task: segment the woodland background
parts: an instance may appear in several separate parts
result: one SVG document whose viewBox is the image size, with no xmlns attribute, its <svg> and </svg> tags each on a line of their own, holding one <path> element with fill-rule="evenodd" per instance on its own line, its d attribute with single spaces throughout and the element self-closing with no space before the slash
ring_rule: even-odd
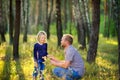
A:
<svg viewBox="0 0 120 80">
<path fill-rule="evenodd" d="M 36 41 L 36 35 L 40 30 L 44 30 L 47 34 L 48 44 L 48 53 L 53 55 L 60 59 L 64 59 L 63 55 L 63 51 L 60 47 L 60 43 L 62 35 L 65 34 L 72 34 L 74 38 L 74 42 L 73 45 L 77 48 L 81 55 L 84 60 L 85 64 L 86 72 L 82 80 L 119 80 L 120 78 L 120 1 L 118 0 L 0 0 L 0 56 L 0 80 L 32 80 L 33 62 L 33 48 L 34 44 Z M 46 79 L 47 80 L 59 80 L 59 79 L 55 77 L 52 73 L 53 66 L 49 63 L 49 59 L 45 62 L 46 66 L 46 69 L 44 74 Z"/>
</svg>

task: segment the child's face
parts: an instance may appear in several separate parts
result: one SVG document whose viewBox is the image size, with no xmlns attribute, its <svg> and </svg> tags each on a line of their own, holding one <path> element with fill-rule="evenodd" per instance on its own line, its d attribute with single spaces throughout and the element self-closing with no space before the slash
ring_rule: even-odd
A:
<svg viewBox="0 0 120 80">
<path fill-rule="evenodd" d="M 45 35 L 41 35 L 39 39 L 39 41 L 41 44 L 45 43 L 46 39 L 46 36 Z"/>
</svg>

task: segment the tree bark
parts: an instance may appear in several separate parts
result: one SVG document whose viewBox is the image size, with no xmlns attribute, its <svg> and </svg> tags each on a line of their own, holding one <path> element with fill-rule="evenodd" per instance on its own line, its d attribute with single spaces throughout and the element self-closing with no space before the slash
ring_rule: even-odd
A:
<svg viewBox="0 0 120 80">
<path fill-rule="evenodd" d="M 92 23 L 91 30 L 90 39 L 89 48 L 87 56 L 87 61 L 90 63 L 95 62 L 96 57 L 97 53 L 98 42 L 99 38 L 99 33 L 100 19 L 100 0 L 92 0 Z"/>
<path fill-rule="evenodd" d="M 58 48 L 60 46 L 61 42 L 62 34 L 63 36 L 62 28 L 61 15 L 61 7 L 60 9 L 61 5 L 61 0 L 56 0 L 56 24 L 57 34 L 58 44 Z"/>
<path fill-rule="evenodd" d="M 0 29 L 1 41 L 4 42 L 6 41 L 5 36 L 5 24 L 4 21 L 5 23 L 4 19 L 5 17 L 3 15 L 3 5 L 1 4 L 3 4 L 2 0 L 0 0 Z"/>
<path fill-rule="evenodd" d="M 25 22 L 24 27 L 25 27 L 24 32 L 23 42 L 27 42 L 27 36 L 29 23 L 29 0 L 25 0 L 27 1 L 23 3 L 26 5 L 24 6 L 25 14 L 25 21 L 24 24 Z"/>
<path fill-rule="evenodd" d="M 10 22 L 9 25 L 10 23 L 9 30 L 10 42 L 8 43 L 13 44 L 13 33 L 14 21 L 13 15 L 13 11 L 12 7 L 13 9 L 12 5 L 13 7 L 12 0 L 10 0 L 10 8 L 9 21 Z"/>
<path fill-rule="evenodd" d="M 81 47 L 80 48 L 84 49 L 86 47 L 86 41 L 85 41 L 85 28 L 84 28 L 83 17 L 82 17 L 82 14 L 80 10 L 79 0 L 73 0 L 73 4 L 75 5 L 73 6 L 74 12 L 75 12 L 75 15 L 74 15 L 77 22 L 78 24 L 77 27 L 80 27 L 76 29 L 79 29 L 79 31 L 77 30 L 80 35 L 78 35 L 79 37 L 78 37 L 78 42 L 79 42 L 79 44 L 81 44 Z M 79 25 L 79 26 L 78 25 Z"/>
<path fill-rule="evenodd" d="M 46 18 L 47 21 L 46 26 L 47 38 L 48 40 L 50 37 L 50 27 L 51 19 L 51 15 L 53 11 L 53 0 L 50 0 L 51 2 L 50 6 L 51 4 L 50 8 L 50 12 L 48 12 L 48 0 L 47 1 L 47 5 L 46 3 L 47 7 L 46 8 L 47 10 L 46 15 L 47 13 Z"/>
<path fill-rule="evenodd" d="M 67 0 L 63 0 L 64 6 L 63 8 L 64 12 L 64 30 L 66 34 L 67 24 Z"/>
<path fill-rule="evenodd" d="M 107 23 L 108 21 L 109 23 L 108 14 L 108 1 L 106 0 L 104 0 L 104 37 L 105 37 L 109 38 L 109 34 L 108 30 L 109 32 L 109 27 Z"/>
<path fill-rule="evenodd" d="M 81 0 L 83 9 L 84 21 L 85 32 L 86 34 L 87 39 L 87 43 L 89 43 L 90 35 L 90 26 L 91 28 L 90 22 L 90 18 L 89 20 L 90 17 L 89 16 L 88 3 L 89 5 L 88 0 Z"/>
<path fill-rule="evenodd" d="M 72 5 L 72 0 L 70 0 L 69 2 L 68 0 L 69 12 L 69 17 L 70 15 L 69 20 L 70 20 L 69 25 L 69 33 L 72 34 L 72 24 L 73 18 Z"/>
<path fill-rule="evenodd" d="M 15 22 L 15 32 L 14 36 L 13 49 L 13 59 L 18 59 L 19 57 L 19 41 L 20 27 L 20 22 L 21 8 L 21 0 L 17 0 L 15 1 L 16 3 L 16 9 Z"/>
<path fill-rule="evenodd" d="M 119 80 L 120 80 L 120 1 L 118 0 L 112 0 L 114 1 L 114 5 L 113 10 L 114 11 L 113 16 L 113 20 L 115 21 L 115 25 L 117 33 L 118 43 L 118 60 L 119 74 Z"/>
</svg>

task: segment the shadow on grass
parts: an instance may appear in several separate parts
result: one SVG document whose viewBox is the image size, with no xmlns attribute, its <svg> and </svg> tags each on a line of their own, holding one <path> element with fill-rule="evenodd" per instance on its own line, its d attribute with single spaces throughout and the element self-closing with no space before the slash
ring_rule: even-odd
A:
<svg viewBox="0 0 120 80">
<path fill-rule="evenodd" d="M 108 43 L 102 44 L 102 42 L 99 46 L 98 51 L 100 52 L 100 56 L 101 55 L 103 59 L 110 61 L 114 64 L 118 64 L 118 57 L 117 59 L 118 55 L 118 50 L 117 45 L 112 44 Z"/>
<path fill-rule="evenodd" d="M 19 80 L 25 80 L 25 78 L 23 70 L 21 66 L 20 60 L 19 59 L 15 60 L 16 62 L 15 67 L 16 65 L 16 71 L 19 77 Z"/>
<path fill-rule="evenodd" d="M 5 57 L 3 58 L 4 62 L 3 71 L 1 77 L 1 79 L 0 80 L 10 80 L 10 76 L 11 72 L 10 73 L 11 68 L 10 64 L 11 62 L 10 58 L 11 60 L 11 54 L 12 50 L 11 47 L 8 46 L 6 49 Z"/>
</svg>

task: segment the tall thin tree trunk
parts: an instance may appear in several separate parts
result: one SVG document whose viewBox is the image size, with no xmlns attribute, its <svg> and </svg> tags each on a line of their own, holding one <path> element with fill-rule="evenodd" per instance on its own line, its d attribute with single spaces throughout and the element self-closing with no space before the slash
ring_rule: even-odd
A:
<svg viewBox="0 0 120 80">
<path fill-rule="evenodd" d="M 26 17 L 25 22 L 25 26 L 24 24 L 25 28 L 24 33 L 23 42 L 27 42 L 27 36 L 29 23 L 29 0 L 27 0 L 25 3 L 25 8 L 24 6 L 25 14 L 25 19 Z"/>
<path fill-rule="evenodd" d="M 81 45 L 80 49 L 81 47 L 83 50 L 86 46 L 85 37 L 85 31 L 84 27 L 82 14 L 80 10 L 79 0 L 73 0 L 73 5 L 74 3 L 73 9 L 75 13 L 75 15 L 74 15 L 76 20 L 79 25 L 79 28 L 76 28 L 80 30 L 78 31 L 80 35 L 80 37 L 78 37 L 78 41 Z M 78 26 L 77 25 L 77 27 L 78 27 Z"/>
<path fill-rule="evenodd" d="M 12 5 L 13 6 L 12 4 L 12 0 L 10 0 L 10 8 L 9 21 L 10 19 L 9 23 L 10 21 L 9 25 L 10 23 L 9 30 L 10 42 L 8 43 L 13 44 L 13 30 L 14 24 L 13 11 L 12 7 L 13 9 Z"/>
<path fill-rule="evenodd" d="M 20 22 L 21 8 L 21 0 L 17 0 L 15 1 L 16 3 L 16 9 L 15 22 L 15 32 L 14 36 L 13 49 L 13 59 L 18 59 L 19 57 L 19 41 L 20 27 Z"/>
<path fill-rule="evenodd" d="M 59 48 L 61 40 L 63 34 L 62 29 L 61 14 L 61 7 L 60 9 L 61 5 L 61 0 L 56 0 L 56 23 L 57 33 L 58 45 Z"/>
<path fill-rule="evenodd" d="M 108 34 L 110 33 L 108 31 L 109 27 L 108 25 L 107 22 L 109 20 L 108 17 L 108 1 L 106 0 L 104 0 L 104 37 L 105 37 L 109 38 Z M 108 19 L 108 20 L 107 21 L 107 19 Z"/>
<path fill-rule="evenodd" d="M 63 0 L 64 4 L 64 8 L 63 6 L 64 10 L 63 8 L 64 12 L 64 30 L 66 33 L 67 25 L 67 10 L 68 12 L 67 7 L 67 0 Z"/>
<path fill-rule="evenodd" d="M 70 24 L 69 29 L 69 33 L 72 34 L 72 18 L 73 20 L 72 16 L 73 18 L 72 7 L 72 0 L 70 0 L 69 2 L 68 0 L 69 10 L 69 16 L 70 14 L 69 21 L 70 19 L 69 24 Z"/>
<path fill-rule="evenodd" d="M 47 30 L 46 28 L 47 35 L 47 39 L 51 38 L 50 37 L 50 27 L 51 19 L 51 15 L 53 11 L 53 0 L 50 0 L 51 2 L 50 6 L 51 4 L 50 8 L 50 12 L 48 12 L 48 0 L 47 1 L 47 9 L 46 7 L 47 10 L 46 15 L 47 13 L 46 17 L 47 23 L 46 22 L 47 28 L 46 26 Z"/>
<path fill-rule="evenodd" d="M 112 5 L 111 0 L 109 0 L 108 3 L 108 28 L 109 26 L 107 33 L 108 31 L 108 35 L 107 35 L 109 39 L 110 35 L 110 30 L 112 18 L 111 17 L 111 11 L 112 7 L 111 3 Z"/>
<path fill-rule="evenodd" d="M 91 30 L 90 39 L 89 48 L 87 56 L 87 61 L 90 63 L 95 62 L 96 57 L 97 53 L 98 42 L 99 38 L 99 33 L 100 19 L 100 0 L 92 0 L 92 23 Z"/>
<path fill-rule="evenodd" d="M 85 23 L 85 30 L 87 38 L 87 43 L 89 43 L 90 35 L 90 26 L 91 28 L 90 22 L 90 18 L 88 5 L 89 4 L 88 0 L 82 0 L 83 8 L 84 8 L 84 12 L 85 20 L 84 19 Z"/>
<path fill-rule="evenodd" d="M 1 41 L 4 42 L 6 41 L 5 36 L 5 24 L 4 21 L 5 23 L 4 19 L 5 17 L 3 15 L 3 5 L 1 4 L 3 4 L 2 0 L 0 0 L 0 29 Z"/>
<path fill-rule="evenodd" d="M 120 80 L 120 1 L 118 0 L 113 0 L 114 4 L 113 11 L 114 11 L 113 16 L 113 20 L 115 21 L 115 25 L 117 33 L 118 43 L 118 64 L 119 72 L 119 76 L 118 74 L 119 78 L 118 79 Z"/>
</svg>

